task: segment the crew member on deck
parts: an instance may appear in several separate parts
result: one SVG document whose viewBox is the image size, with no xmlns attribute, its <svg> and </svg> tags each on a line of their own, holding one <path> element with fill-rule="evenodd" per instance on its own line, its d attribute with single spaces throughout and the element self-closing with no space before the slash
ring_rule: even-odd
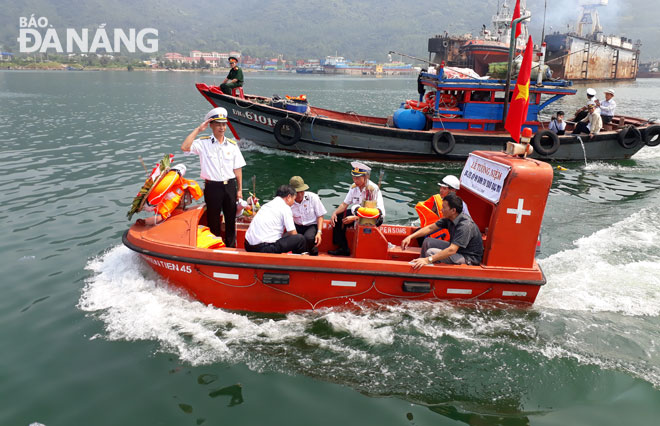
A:
<svg viewBox="0 0 660 426">
<path fill-rule="evenodd" d="M 588 114 L 586 118 L 576 124 L 573 134 L 588 133 L 591 139 L 602 130 L 602 120 L 600 115 L 597 111 L 596 105 L 591 103 L 588 107 Z"/>
<path fill-rule="evenodd" d="M 295 201 L 296 191 L 290 185 L 283 185 L 278 188 L 275 198 L 261 207 L 251 222 L 245 236 L 245 250 L 249 252 L 276 253 L 286 253 L 290 251 L 299 254 L 304 252 L 306 246 L 304 237 L 297 233 L 294 222 L 291 207 Z"/>
<path fill-rule="evenodd" d="M 350 251 L 346 237 L 346 231 L 347 227 L 357 220 L 358 216 L 346 214 L 348 207 L 354 205 L 361 205 L 366 201 L 375 201 L 378 209 L 380 209 L 381 217 L 385 217 L 385 210 L 381 191 L 376 184 L 369 180 L 371 168 L 360 162 L 351 162 L 352 167 L 351 174 L 354 183 L 350 188 L 344 200 L 331 215 L 331 223 L 334 227 L 333 232 L 333 243 L 340 248 L 328 251 L 330 255 L 350 256 Z"/>
<path fill-rule="evenodd" d="M 414 270 L 418 269 L 425 265 L 429 265 L 435 262 L 454 264 L 460 264 L 477 265 L 481 263 L 483 254 L 483 243 L 481 233 L 478 227 L 469 216 L 465 215 L 462 211 L 463 202 L 461 198 L 455 194 L 449 194 L 443 199 L 442 214 L 443 218 L 417 231 L 403 239 L 400 247 L 404 250 L 409 246 L 412 239 L 428 235 L 440 229 L 447 228 L 450 233 L 450 241 L 429 238 L 425 239 L 421 249 L 421 256 L 411 262 Z"/>
<path fill-rule="evenodd" d="M 611 122 L 615 113 L 616 103 L 613 98 L 614 96 L 614 89 L 609 89 L 604 92 L 606 100 L 602 102 L 595 101 L 597 105 L 600 109 L 600 113 L 603 124 L 607 124 Z"/>
<path fill-rule="evenodd" d="M 231 68 L 227 76 L 223 81 L 223 82 L 220 86 L 221 91 L 227 95 L 231 95 L 233 89 L 237 87 L 242 87 L 244 80 L 242 68 L 238 67 L 238 60 L 235 56 L 228 57 L 229 63 Z"/>
<path fill-rule="evenodd" d="M 549 130 L 558 135 L 565 135 L 566 123 L 564 120 L 564 111 L 557 111 L 556 116 L 552 117 L 548 127 Z"/>
<path fill-rule="evenodd" d="M 592 88 L 588 88 L 586 92 L 587 104 L 583 107 L 577 110 L 574 117 L 573 121 L 576 122 L 582 121 L 588 114 L 588 105 L 595 105 L 597 109 L 596 110 L 597 113 L 600 114 L 600 109 L 598 109 L 598 105 L 599 101 L 596 97 L 596 90 Z"/>
<path fill-rule="evenodd" d="M 235 247 L 236 241 L 236 209 L 237 199 L 242 199 L 242 169 L 246 164 L 236 141 L 226 137 L 225 132 L 227 125 L 227 112 L 225 108 L 219 107 L 211 110 L 205 117 L 205 121 L 189 134 L 181 145 L 181 149 L 185 152 L 200 155 L 201 178 L 205 180 L 204 194 L 207 210 L 207 222 L 212 233 L 217 236 L 221 236 L 221 213 L 224 214 L 225 228 L 224 242 L 227 247 Z M 209 125 L 214 135 L 197 138 Z"/>
<path fill-rule="evenodd" d="M 294 203 L 291 207 L 296 230 L 297 232 L 305 237 L 307 251 L 310 255 L 314 256 L 318 255 L 318 248 L 322 240 L 323 217 L 327 212 L 318 195 L 312 192 L 308 191 L 309 187 L 300 176 L 293 176 L 290 180 L 289 184 L 295 189 L 296 193 Z"/>
</svg>

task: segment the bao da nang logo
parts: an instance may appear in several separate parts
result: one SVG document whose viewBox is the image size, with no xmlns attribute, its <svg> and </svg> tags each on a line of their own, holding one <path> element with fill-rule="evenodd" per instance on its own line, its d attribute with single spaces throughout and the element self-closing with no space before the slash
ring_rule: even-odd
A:
<svg viewBox="0 0 660 426">
<path fill-rule="evenodd" d="M 51 49 L 58 53 L 75 53 L 76 49 L 82 53 L 95 53 L 100 50 L 106 53 L 120 53 L 123 45 L 126 52 L 134 53 L 137 51 L 145 53 L 154 53 L 158 51 L 158 30 L 153 28 L 146 28 L 138 31 L 129 28 L 128 32 L 116 28 L 109 32 L 105 29 L 105 24 L 101 24 L 93 33 L 86 27 L 79 30 L 68 28 L 59 34 L 64 34 L 63 39 L 48 21 L 46 17 L 35 18 L 33 13 L 29 18 L 25 17 L 19 17 L 19 52 L 24 53 L 31 53 L 35 52 L 46 53 Z"/>
</svg>

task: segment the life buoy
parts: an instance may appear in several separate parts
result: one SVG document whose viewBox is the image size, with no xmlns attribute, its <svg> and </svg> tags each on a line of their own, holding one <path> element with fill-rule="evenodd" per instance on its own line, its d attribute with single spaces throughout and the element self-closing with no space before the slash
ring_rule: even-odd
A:
<svg viewBox="0 0 660 426">
<path fill-rule="evenodd" d="M 178 183 L 180 176 L 175 170 L 170 170 L 160 179 L 157 182 L 153 188 L 149 193 L 147 199 L 147 203 L 153 206 L 159 204 L 174 185 Z"/>
<path fill-rule="evenodd" d="M 631 125 L 628 125 L 621 130 L 618 135 L 618 141 L 621 146 L 626 149 L 631 149 L 635 147 L 642 141 L 642 137 L 641 133 L 638 128 Z"/>
<path fill-rule="evenodd" d="M 277 141 L 281 144 L 285 146 L 291 146 L 298 142 L 301 136 L 301 128 L 298 122 L 293 119 L 289 117 L 287 117 L 278 120 L 274 127 L 273 133 Z M 293 131 L 293 135 L 290 136 L 283 134 L 283 128 L 286 126 L 288 129 Z"/>
<path fill-rule="evenodd" d="M 434 91 L 429 91 L 431 92 L 427 92 L 424 97 L 424 102 L 425 102 L 430 106 L 434 106 L 435 104 L 435 100 L 436 92 Z"/>
<path fill-rule="evenodd" d="M 549 156 L 553 154 L 559 149 L 560 143 L 558 136 L 550 130 L 546 129 L 540 131 L 535 134 L 532 140 L 532 145 L 536 153 L 542 156 Z M 546 139 L 550 141 L 550 146 L 546 147 L 545 143 Z"/>
<path fill-rule="evenodd" d="M 644 140 L 647 146 L 654 147 L 660 144 L 660 125 L 653 125 L 644 130 Z"/>
<path fill-rule="evenodd" d="M 458 100 L 456 96 L 451 94 L 445 93 L 441 95 L 439 105 L 446 108 L 442 108 L 444 109 L 449 108 L 455 108 L 458 104 Z"/>
<path fill-rule="evenodd" d="M 413 100 L 411 100 L 410 99 L 406 101 L 406 105 L 407 109 L 411 109 L 424 112 L 427 112 L 429 108 L 429 104 L 425 102 Z"/>
<path fill-rule="evenodd" d="M 438 131 L 433 135 L 432 142 L 432 148 L 435 153 L 439 155 L 445 155 L 451 152 L 455 145 L 455 139 L 453 135 L 448 131 Z"/>
</svg>

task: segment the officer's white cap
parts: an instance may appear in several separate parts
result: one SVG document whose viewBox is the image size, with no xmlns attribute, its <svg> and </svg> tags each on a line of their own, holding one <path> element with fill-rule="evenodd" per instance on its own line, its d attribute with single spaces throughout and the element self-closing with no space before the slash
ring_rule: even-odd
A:
<svg viewBox="0 0 660 426">
<path fill-rule="evenodd" d="M 587 95 L 590 96 L 595 96 L 596 94 L 596 90 L 592 88 L 588 88 L 586 92 Z"/>
<path fill-rule="evenodd" d="M 356 177 L 365 175 L 371 171 L 370 167 L 360 162 L 355 161 L 351 163 L 352 168 L 351 173 L 351 175 Z"/>
<path fill-rule="evenodd" d="M 456 176 L 452 175 L 446 175 L 439 184 L 441 186 L 445 186 L 458 190 L 460 189 L 460 182 L 458 178 Z"/>
<path fill-rule="evenodd" d="M 221 107 L 217 107 L 208 112 L 205 117 L 205 121 L 212 120 L 210 121 L 223 122 L 227 122 L 227 111 L 226 109 Z"/>
</svg>

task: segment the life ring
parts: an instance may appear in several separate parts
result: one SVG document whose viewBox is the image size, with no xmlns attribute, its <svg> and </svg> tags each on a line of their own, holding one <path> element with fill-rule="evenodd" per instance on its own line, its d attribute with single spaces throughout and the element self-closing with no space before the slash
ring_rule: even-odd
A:
<svg viewBox="0 0 660 426">
<path fill-rule="evenodd" d="M 445 155 L 451 152 L 455 145 L 455 139 L 452 133 L 448 131 L 438 131 L 433 135 L 432 142 L 432 148 L 435 153 L 439 155 Z"/>
<path fill-rule="evenodd" d="M 647 146 L 654 147 L 660 144 L 660 125 L 653 125 L 644 130 L 644 140 Z"/>
<path fill-rule="evenodd" d="M 175 170 L 170 170 L 159 179 L 154 185 L 147 197 L 147 203 L 153 206 L 159 204 L 174 185 L 178 183 L 180 176 Z"/>
<path fill-rule="evenodd" d="M 436 91 L 429 91 L 431 92 L 427 92 L 424 97 L 424 102 L 428 104 L 426 105 L 433 106 L 435 105 L 435 101 Z"/>
<path fill-rule="evenodd" d="M 406 106 L 407 108 L 415 110 L 424 112 L 428 111 L 430 105 L 425 102 L 413 100 L 408 99 L 410 100 L 406 100 Z"/>
<path fill-rule="evenodd" d="M 621 130 L 618 135 L 618 141 L 621 146 L 626 149 L 631 149 L 637 146 L 640 141 L 642 141 L 642 136 L 640 130 L 630 124 Z"/>
<path fill-rule="evenodd" d="M 445 93 L 441 95 L 439 105 L 447 108 L 442 108 L 444 109 L 453 108 L 457 107 L 458 103 L 458 100 L 456 96 L 451 94 Z"/>
<path fill-rule="evenodd" d="M 361 218 L 373 219 L 377 219 L 381 216 L 381 212 L 379 208 L 369 207 L 359 207 L 356 211 L 356 215 Z"/>
<path fill-rule="evenodd" d="M 545 129 L 540 131 L 535 134 L 532 140 L 532 145 L 535 151 L 540 155 L 545 157 L 549 156 L 553 154 L 559 149 L 560 143 L 558 136 L 550 130 Z M 549 140 L 552 144 L 548 147 L 544 146 L 545 140 Z"/>
<path fill-rule="evenodd" d="M 300 140 L 301 136 L 301 128 L 298 122 L 293 119 L 289 117 L 287 117 L 278 120 L 274 127 L 273 133 L 277 141 L 281 144 L 285 146 L 292 146 Z M 289 129 L 293 131 L 293 135 L 289 136 L 282 133 L 283 129 L 286 125 Z"/>
</svg>

